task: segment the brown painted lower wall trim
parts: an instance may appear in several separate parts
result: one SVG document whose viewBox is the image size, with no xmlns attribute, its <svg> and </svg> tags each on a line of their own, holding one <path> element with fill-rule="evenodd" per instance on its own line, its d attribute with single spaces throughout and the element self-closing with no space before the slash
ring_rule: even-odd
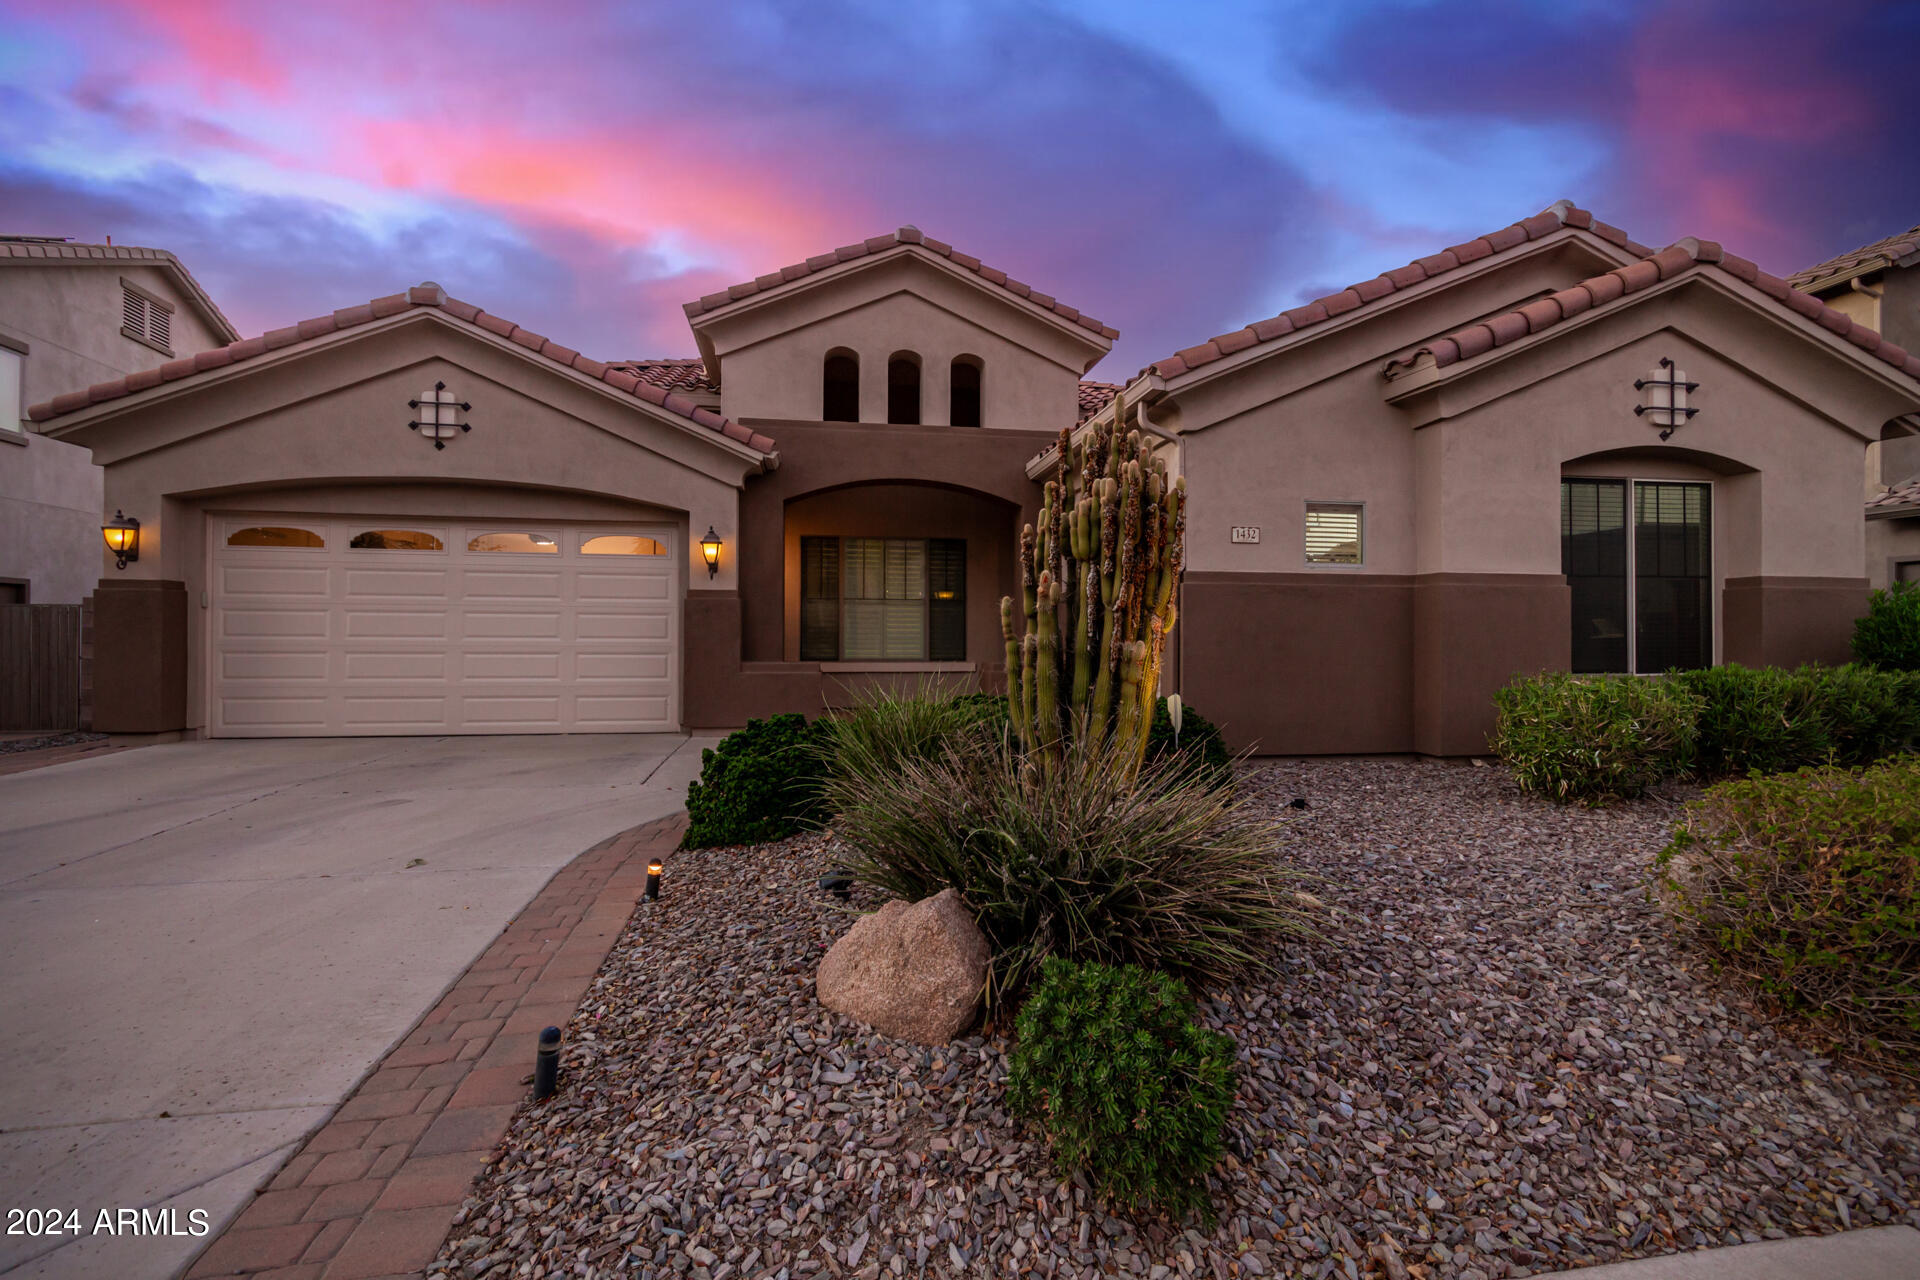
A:
<svg viewBox="0 0 1920 1280">
<path fill-rule="evenodd" d="M 1569 669 L 1571 662 L 1571 593 L 1563 575 L 1436 573 L 1416 577 L 1414 591 L 1414 749 L 1426 755 L 1449 756 L 1484 754 L 1495 722 L 1493 695 L 1516 676 Z"/>
<path fill-rule="evenodd" d="M 187 724 L 187 596 L 184 581 L 151 579 L 101 579 L 93 596 L 92 724 L 95 731 L 111 733 L 164 733 L 184 729 Z"/>
<path fill-rule="evenodd" d="M 1722 660 L 1752 666 L 1793 667 L 1812 662 L 1838 665 L 1849 660 L 1854 621 L 1866 611 L 1869 595 L 1868 579 L 1861 577 L 1748 576 L 1726 580 L 1722 601 Z"/>
</svg>

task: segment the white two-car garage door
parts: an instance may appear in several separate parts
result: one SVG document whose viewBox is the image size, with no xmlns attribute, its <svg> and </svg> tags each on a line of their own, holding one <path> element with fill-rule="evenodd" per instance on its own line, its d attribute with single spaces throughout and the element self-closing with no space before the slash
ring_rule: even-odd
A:
<svg viewBox="0 0 1920 1280">
<path fill-rule="evenodd" d="M 217 736 L 283 736 L 664 731 L 678 729 L 679 604 L 675 531 L 660 527 L 290 516 L 212 516 L 211 731 Z"/>
</svg>

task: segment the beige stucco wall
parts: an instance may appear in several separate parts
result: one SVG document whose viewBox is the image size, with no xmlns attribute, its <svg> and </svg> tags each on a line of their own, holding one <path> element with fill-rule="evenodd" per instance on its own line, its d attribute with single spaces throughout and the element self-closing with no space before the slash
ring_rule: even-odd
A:
<svg viewBox="0 0 1920 1280">
<path fill-rule="evenodd" d="M 79 603 L 91 590 L 99 574 L 96 552 L 101 546 L 103 476 L 83 448 L 30 433 L 0 434 L 0 579 L 27 582 L 27 598 L 33 603 Z"/>
<path fill-rule="evenodd" d="M 157 367 L 170 358 L 192 354 L 225 342 L 159 266 L 134 262 L 114 261 L 91 264 L 64 262 L 20 266 L 16 262 L 0 268 L 0 335 L 30 347 L 24 370 L 26 406 L 132 372 Z M 173 304 L 171 356 L 122 334 L 122 278 Z"/>
<path fill-rule="evenodd" d="M 1077 415 L 1077 384 L 1087 364 L 1105 351 L 1106 341 L 1062 320 L 1035 316 L 1012 295 L 912 258 L 903 256 L 811 287 L 791 297 L 753 304 L 696 324 L 720 361 L 724 414 L 736 420 L 755 418 L 819 420 L 824 361 L 829 351 L 848 350 L 860 358 L 862 422 L 887 421 L 887 362 L 896 351 L 919 355 L 922 366 L 922 424 L 949 424 L 950 365 L 955 356 L 974 356 L 983 363 L 982 426 L 1012 429 L 1056 429 Z"/>
<path fill-rule="evenodd" d="M 375 515 L 476 515 L 518 519 L 663 521 L 699 536 L 710 524 L 736 549 L 739 485 L 752 464 L 691 434 L 636 400 L 499 345 L 434 311 L 419 309 L 394 326 L 376 326 L 284 361 L 233 367 L 233 376 L 74 430 L 106 467 L 105 501 L 142 519 L 141 559 L 125 575 L 185 582 L 189 600 L 189 715 L 193 728 L 205 724 L 204 631 L 208 554 L 207 512 L 314 511 Z M 407 427 L 409 401 L 438 380 L 471 404 L 471 428 L 438 451 Z M 687 562 L 682 581 L 709 582 L 697 541 L 681 536 Z M 735 585 L 735 556 L 723 553 L 717 589 Z M 115 575 L 110 558 L 103 556 L 97 574 Z"/>
<path fill-rule="evenodd" d="M 1894 578 L 1901 562 L 1910 562 L 1905 577 L 1920 581 L 1920 514 L 1906 519 L 1876 519 L 1866 521 L 1865 530 L 1867 577 L 1874 588 L 1886 588 Z"/>
</svg>

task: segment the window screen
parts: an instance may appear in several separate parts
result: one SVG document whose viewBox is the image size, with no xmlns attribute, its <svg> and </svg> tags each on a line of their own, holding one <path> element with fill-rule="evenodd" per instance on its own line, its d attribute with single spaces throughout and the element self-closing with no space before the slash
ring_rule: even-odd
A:
<svg viewBox="0 0 1920 1280">
<path fill-rule="evenodd" d="M 1627 542 L 1625 481 L 1568 480 L 1561 483 L 1562 570 L 1570 585 L 1572 609 L 1572 671 L 1580 673 L 1621 672 L 1627 671 Z"/>
<path fill-rule="evenodd" d="M 1674 668 L 1696 668 L 1711 665 L 1710 532 L 1710 487 L 1704 484 L 1638 482 L 1635 486 L 1635 546 L 1636 672 L 1655 673 Z"/>
<path fill-rule="evenodd" d="M 965 577 L 966 545 L 963 540 L 937 539 L 928 543 L 929 585 L 929 659 L 933 661 L 963 661 L 965 657 Z"/>
<path fill-rule="evenodd" d="M 1357 565 L 1363 563 L 1363 521 L 1361 503 L 1308 502 L 1306 507 L 1305 558 L 1308 564 L 1346 564 Z"/>
<path fill-rule="evenodd" d="M 840 539 L 832 537 L 802 537 L 802 590 L 799 657 L 804 661 L 835 661 L 839 655 L 840 607 Z"/>
<path fill-rule="evenodd" d="M 23 397 L 23 356 L 9 349 L 0 348 L 0 430 L 22 431 L 24 414 Z"/>
</svg>

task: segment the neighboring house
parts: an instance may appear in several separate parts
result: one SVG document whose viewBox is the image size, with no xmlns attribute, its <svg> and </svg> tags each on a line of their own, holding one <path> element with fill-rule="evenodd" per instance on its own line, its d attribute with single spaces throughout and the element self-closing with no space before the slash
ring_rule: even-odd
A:
<svg viewBox="0 0 1920 1280">
<path fill-rule="evenodd" d="M 1129 405 L 1190 486 L 1192 519 L 1172 681 L 1239 744 L 1274 753 L 1484 751 L 1492 691 L 1517 672 L 1840 658 L 1866 591 L 1858 488 L 1866 448 L 1920 409 L 1920 362 L 1714 244 L 1689 240 L 1655 253 L 1568 204 L 1156 363 L 1121 388 L 1082 380 L 1118 336 L 1095 320 L 909 226 L 707 296 L 685 308 L 700 358 L 603 364 L 425 285 L 33 407 L 50 435 L 89 447 L 107 472 L 103 503 L 142 520 L 139 561 L 105 576 L 95 606 L 116 618 L 113 646 L 96 650 L 95 701 L 103 727 L 237 735 L 668 730 L 732 726 L 773 711 L 819 712 L 874 680 L 1002 682 L 999 599 L 1015 590 L 1013 545 L 1035 510 L 1057 432 Z M 103 693 L 115 669 L 142 675 Z"/>
<path fill-rule="evenodd" d="M 1907 351 L 1920 353 L 1920 224 L 1794 274 L 1788 283 L 1818 298 Z M 1867 505 L 1866 562 L 1871 585 L 1878 587 L 1920 574 L 1920 433 L 1883 441 L 1869 446 L 1866 469 Z"/>
<path fill-rule="evenodd" d="M 83 448 L 34 433 L 24 408 L 74 388 L 153 368 L 170 359 L 238 340 L 238 334 L 172 253 L 148 248 L 81 244 L 45 237 L 0 236 L 0 603 L 79 603 L 99 579 L 102 474 Z"/>
</svg>

